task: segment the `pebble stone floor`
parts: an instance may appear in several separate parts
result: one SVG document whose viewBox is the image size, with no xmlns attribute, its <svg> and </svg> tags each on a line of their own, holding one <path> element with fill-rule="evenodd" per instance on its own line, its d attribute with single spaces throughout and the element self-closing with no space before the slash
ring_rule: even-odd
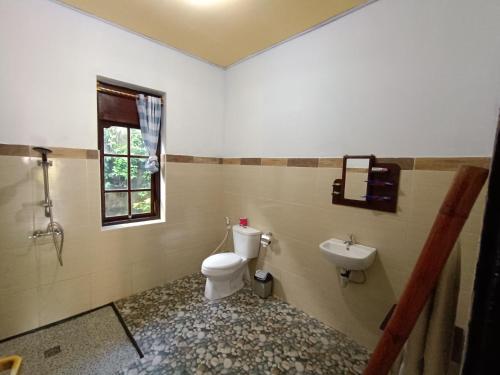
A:
<svg viewBox="0 0 500 375">
<path fill-rule="evenodd" d="M 261 299 L 249 288 L 245 288 L 231 296 L 217 301 L 208 301 L 203 296 L 205 279 L 201 274 L 195 274 L 121 300 L 116 303 L 126 323 L 144 354 L 144 358 L 135 362 L 119 373 L 123 375 L 166 374 L 361 374 L 368 360 L 368 351 L 344 335 L 284 302 L 274 298 Z"/>
</svg>

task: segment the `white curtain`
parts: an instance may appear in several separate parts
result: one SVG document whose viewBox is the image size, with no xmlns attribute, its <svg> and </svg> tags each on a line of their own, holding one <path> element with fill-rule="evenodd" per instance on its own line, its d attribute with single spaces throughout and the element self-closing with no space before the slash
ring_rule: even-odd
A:
<svg viewBox="0 0 500 375">
<path fill-rule="evenodd" d="M 156 97 L 139 94 L 136 100 L 142 137 L 145 146 L 148 152 L 149 157 L 145 164 L 145 169 L 151 173 L 155 173 L 159 171 L 159 162 L 156 153 L 160 136 L 161 118 L 161 112 L 162 106 L 161 99 Z"/>
</svg>

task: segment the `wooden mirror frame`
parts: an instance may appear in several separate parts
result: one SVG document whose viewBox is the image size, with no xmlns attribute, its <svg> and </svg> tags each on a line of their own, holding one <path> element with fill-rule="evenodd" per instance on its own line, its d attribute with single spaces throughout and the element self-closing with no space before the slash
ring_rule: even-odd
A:
<svg viewBox="0 0 500 375">
<path fill-rule="evenodd" d="M 388 163 L 379 163 L 374 155 L 344 155 L 343 161 L 342 179 L 336 179 L 333 184 L 332 200 L 332 204 L 336 204 L 360 208 L 389 212 L 397 212 L 397 201 L 399 186 L 400 171 L 401 169 L 398 164 Z M 367 187 L 366 191 L 367 199 L 364 201 L 345 198 L 345 185 L 347 174 L 347 159 L 369 159 L 369 165 Z M 380 168 L 384 172 L 376 171 Z"/>
</svg>

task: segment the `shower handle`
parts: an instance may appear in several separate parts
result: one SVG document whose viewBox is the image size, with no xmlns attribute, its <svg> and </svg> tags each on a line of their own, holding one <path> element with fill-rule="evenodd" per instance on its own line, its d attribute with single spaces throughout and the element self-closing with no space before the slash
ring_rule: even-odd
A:
<svg viewBox="0 0 500 375">
<path fill-rule="evenodd" d="M 62 234 L 59 230 L 55 230 L 53 234 L 52 231 L 47 231 L 43 232 L 43 231 L 38 230 L 34 232 L 33 233 L 33 234 L 29 236 L 28 235 L 28 239 L 37 239 L 41 237 L 44 237 L 51 236 L 54 234 L 57 236 L 61 236 Z"/>
</svg>

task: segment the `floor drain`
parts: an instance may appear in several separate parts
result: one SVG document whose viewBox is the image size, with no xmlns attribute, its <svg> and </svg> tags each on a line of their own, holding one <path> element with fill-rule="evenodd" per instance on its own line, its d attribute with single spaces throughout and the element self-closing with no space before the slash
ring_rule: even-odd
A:
<svg viewBox="0 0 500 375">
<path fill-rule="evenodd" d="M 60 353 L 61 351 L 61 349 L 59 345 L 54 347 L 53 347 L 45 351 L 44 352 L 44 357 L 47 358 L 51 357 Z"/>
</svg>

